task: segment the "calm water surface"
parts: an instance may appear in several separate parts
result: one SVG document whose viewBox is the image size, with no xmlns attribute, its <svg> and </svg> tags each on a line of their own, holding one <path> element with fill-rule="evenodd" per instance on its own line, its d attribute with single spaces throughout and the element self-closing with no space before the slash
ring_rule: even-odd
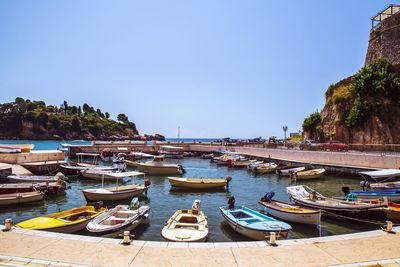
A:
<svg viewBox="0 0 400 267">
<path fill-rule="evenodd" d="M 221 215 L 218 207 L 226 205 L 228 196 L 235 195 L 237 205 L 244 205 L 257 210 L 261 210 L 257 202 L 267 191 L 276 191 L 276 200 L 289 201 L 285 186 L 293 185 L 288 178 L 280 178 L 276 174 L 254 175 L 246 170 L 229 169 L 223 166 L 219 167 L 208 160 L 195 158 L 175 160 L 168 158 L 168 162 L 175 162 L 183 165 L 186 170 L 184 177 L 225 177 L 230 174 L 233 178 L 228 191 L 196 192 L 179 189 L 172 189 L 165 176 L 148 176 L 151 180 L 152 184 L 147 197 L 141 197 L 142 203 L 152 206 L 149 221 L 143 224 L 134 231 L 135 238 L 143 240 L 163 240 L 160 234 L 161 229 L 170 216 L 178 209 L 189 209 L 195 199 L 200 199 L 203 211 L 208 218 L 210 235 L 209 241 L 243 241 L 248 239 L 237 234 L 230 228 Z M 87 204 L 81 191 L 86 188 L 101 187 L 99 182 L 74 178 L 69 189 L 65 193 L 53 198 L 48 198 L 43 202 L 22 207 L 0 207 L 0 220 L 2 221 L 6 218 L 12 218 L 15 223 L 34 217 L 80 206 Z M 342 196 L 341 187 L 346 185 L 358 189 L 360 178 L 356 177 L 354 179 L 328 175 L 314 181 L 303 182 L 307 185 L 328 196 Z M 341 234 L 377 229 L 379 226 L 350 221 L 329 220 L 323 219 L 321 232 L 322 236 Z M 288 238 L 316 237 L 320 235 L 320 231 L 317 227 L 292 224 L 293 230 Z M 113 207 L 118 203 L 107 203 L 107 207 Z M 131 179 L 125 179 L 123 183 L 130 183 Z M 80 234 L 90 234 L 85 231 Z M 106 183 L 110 186 L 115 183 Z M 137 182 L 143 182 L 141 178 Z"/>
</svg>

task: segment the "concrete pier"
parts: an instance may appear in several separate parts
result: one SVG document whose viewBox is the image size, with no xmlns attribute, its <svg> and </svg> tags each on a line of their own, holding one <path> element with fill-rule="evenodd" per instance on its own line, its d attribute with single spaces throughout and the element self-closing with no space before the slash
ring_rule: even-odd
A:
<svg viewBox="0 0 400 267">
<path fill-rule="evenodd" d="M 236 266 L 334 266 L 346 264 L 361 263 L 349 266 L 400 266 L 400 234 L 391 234 L 380 230 L 344 235 L 304 239 L 278 241 L 278 247 L 271 247 L 265 241 L 249 242 L 205 243 L 180 243 L 141 241 L 133 241 L 131 245 L 122 245 L 121 240 L 27 230 L 14 229 L 9 232 L 0 232 L 0 264 L 24 262 L 23 265 L 44 266 L 67 266 L 80 264 L 94 266 Z M 396 227 L 394 231 L 400 231 L 400 227 Z M 19 265 L 4 265 L 8 266 L 21 266 Z M 44 265 L 39 265 L 40 261 Z"/>
</svg>

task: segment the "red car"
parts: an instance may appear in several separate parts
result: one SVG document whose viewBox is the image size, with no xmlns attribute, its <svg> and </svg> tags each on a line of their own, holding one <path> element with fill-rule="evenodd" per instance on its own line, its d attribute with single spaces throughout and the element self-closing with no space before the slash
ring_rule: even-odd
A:
<svg viewBox="0 0 400 267">
<path fill-rule="evenodd" d="M 348 151 L 349 147 L 347 144 L 337 141 L 331 141 L 324 143 L 322 146 L 323 150 L 336 151 Z"/>
</svg>

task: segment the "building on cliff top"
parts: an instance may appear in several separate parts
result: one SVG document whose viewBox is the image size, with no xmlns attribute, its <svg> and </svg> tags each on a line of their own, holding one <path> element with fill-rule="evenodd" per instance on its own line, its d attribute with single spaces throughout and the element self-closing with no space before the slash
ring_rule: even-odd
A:
<svg viewBox="0 0 400 267">
<path fill-rule="evenodd" d="M 371 18 L 372 26 L 366 58 L 365 65 L 369 65 L 377 59 L 380 58 L 385 58 L 389 60 L 393 65 L 400 65 L 400 5 L 389 5 L 387 8 L 378 13 L 378 14 Z"/>
</svg>

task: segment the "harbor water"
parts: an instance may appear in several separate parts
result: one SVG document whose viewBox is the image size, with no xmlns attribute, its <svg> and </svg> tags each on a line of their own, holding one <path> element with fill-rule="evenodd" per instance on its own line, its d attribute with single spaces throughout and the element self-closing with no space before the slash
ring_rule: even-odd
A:
<svg viewBox="0 0 400 267">
<path fill-rule="evenodd" d="M 151 205 L 150 219 L 133 231 L 135 239 L 161 241 L 160 232 L 165 223 L 174 212 L 179 209 L 190 209 L 193 201 L 197 199 L 201 200 L 201 209 L 208 218 L 210 236 L 209 241 L 219 242 L 236 241 L 247 241 L 247 239 L 234 232 L 224 220 L 219 210 L 220 206 L 226 205 L 229 197 L 234 195 L 237 205 L 244 205 L 253 209 L 261 211 L 261 207 L 257 202 L 265 193 L 271 191 L 275 192 L 275 199 L 283 201 L 290 201 L 286 192 L 286 187 L 295 184 L 290 179 L 273 174 L 255 175 L 245 169 L 231 169 L 224 166 L 218 166 L 212 163 L 208 159 L 194 158 L 187 158 L 183 159 L 167 159 L 167 162 L 182 164 L 186 171 L 182 177 L 204 177 L 217 178 L 229 176 L 233 177 L 228 190 L 198 191 L 171 188 L 166 176 L 158 176 L 146 175 L 152 181 L 147 197 L 140 198 L 143 205 Z M 101 183 L 77 177 L 71 179 L 70 185 L 66 192 L 57 196 L 49 196 L 42 202 L 22 206 L 6 207 L 0 207 L 0 221 L 10 217 L 16 223 L 31 218 L 81 206 L 87 204 L 81 190 L 88 188 L 101 187 Z M 325 236 L 350 233 L 378 229 L 378 225 L 355 221 L 323 218 L 321 227 L 301 225 L 291 223 L 293 228 L 288 238 L 299 238 Z M 353 189 L 359 189 L 360 177 L 343 177 L 336 175 L 326 175 L 319 179 L 302 183 L 327 196 L 343 196 L 341 190 L 342 186 L 348 186 Z M 112 203 L 104 203 L 110 208 L 118 204 L 128 204 L 129 200 L 124 202 Z M 125 178 L 121 183 L 130 184 L 132 179 Z M 53 146 L 49 149 L 54 149 L 54 141 L 48 141 L 47 146 Z M 115 182 L 106 182 L 104 186 L 114 186 Z M 136 182 L 143 183 L 143 178 L 136 178 Z M 89 235 L 86 231 L 79 233 Z"/>
</svg>

